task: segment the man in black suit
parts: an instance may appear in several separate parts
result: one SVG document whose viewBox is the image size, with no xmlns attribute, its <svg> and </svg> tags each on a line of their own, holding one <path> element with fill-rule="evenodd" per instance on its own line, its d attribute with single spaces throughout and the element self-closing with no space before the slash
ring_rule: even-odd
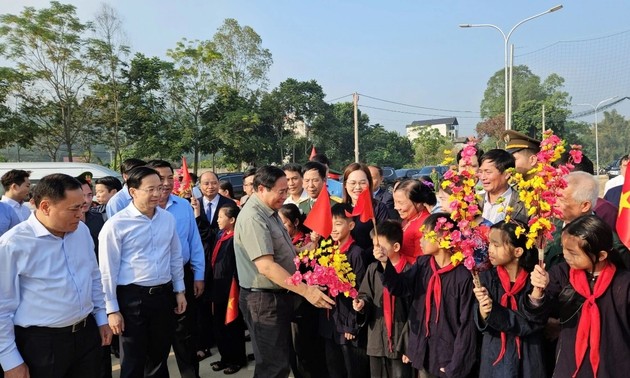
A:
<svg viewBox="0 0 630 378">
<path fill-rule="evenodd" d="M 398 212 L 394 208 L 394 204 L 393 195 L 386 189 L 382 188 L 383 176 L 383 171 L 381 167 L 376 165 L 371 165 L 367 168 L 369 168 L 372 178 L 372 187 L 374 188 L 373 197 L 377 200 L 385 204 L 388 209 L 389 219 L 399 220 L 400 218 Z"/>
</svg>

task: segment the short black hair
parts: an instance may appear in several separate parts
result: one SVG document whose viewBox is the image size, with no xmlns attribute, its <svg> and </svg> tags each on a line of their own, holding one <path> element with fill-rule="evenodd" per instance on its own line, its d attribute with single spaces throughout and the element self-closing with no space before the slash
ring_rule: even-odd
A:
<svg viewBox="0 0 630 378">
<path fill-rule="evenodd" d="M 234 191 L 233 186 L 229 180 L 220 180 L 219 183 L 219 188 L 222 190 L 227 190 L 230 197 L 230 198 L 234 198 Z"/>
<path fill-rule="evenodd" d="M 240 211 L 239 207 L 235 204 L 237 203 L 231 202 L 233 203 L 227 203 L 220 207 L 219 206 L 219 211 L 224 211 L 226 216 L 230 218 L 237 218 Z"/>
<path fill-rule="evenodd" d="M 290 164 L 285 164 L 282 168 L 283 172 L 284 171 L 296 172 L 300 174 L 300 176 L 303 176 L 302 168 L 300 164 L 294 163 L 288 163 Z"/>
<path fill-rule="evenodd" d="M 159 159 L 154 159 L 149 161 L 144 165 L 151 168 L 169 168 L 173 174 L 174 172 L 172 165 L 167 161 Z"/>
<path fill-rule="evenodd" d="M 124 175 L 129 173 L 133 168 L 146 165 L 146 162 L 143 160 L 135 158 L 128 158 L 121 163 L 120 168 L 120 173 Z"/>
<path fill-rule="evenodd" d="M 311 158 L 310 161 L 314 162 L 318 162 L 328 167 L 329 167 L 331 163 L 327 156 L 326 155 L 322 153 L 318 153 Z"/>
<path fill-rule="evenodd" d="M 377 225 L 377 232 L 379 236 L 383 236 L 390 244 L 399 243 L 402 248 L 403 241 L 403 233 L 402 226 L 400 222 L 395 220 L 385 220 Z"/>
<path fill-rule="evenodd" d="M 475 155 L 477 158 L 478 163 L 480 164 L 481 158 L 484 154 L 484 151 L 476 146 L 475 145 L 476 149 L 477 147 Z M 457 152 L 456 158 L 456 162 L 459 163 L 462 158 L 463 150 L 463 148 Z"/>
<path fill-rule="evenodd" d="M 103 185 L 107 187 L 108 191 L 111 191 L 115 189 L 118 191 L 122 190 L 122 184 L 119 179 L 113 176 L 104 176 L 106 177 L 102 177 L 95 180 L 95 184 L 98 184 Z"/>
<path fill-rule="evenodd" d="M 325 180 L 326 178 L 327 169 L 325 165 L 316 161 L 309 161 L 302 166 L 302 177 L 307 172 L 311 170 L 317 170 L 318 173 L 321 178 Z"/>
<path fill-rule="evenodd" d="M 196 184 L 198 180 L 198 176 L 194 173 L 190 172 L 189 174 L 192 182 L 194 184 Z"/>
<path fill-rule="evenodd" d="M 482 155 L 481 160 L 480 158 L 479 163 L 480 167 L 484 161 L 489 161 L 493 162 L 495 166 L 500 173 L 504 173 L 507 169 L 511 168 L 515 168 L 515 159 L 513 155 L 507 151 L 502 149 L 492 149 Z"/>
<path fill-rule="evenodd" d="M 352 217 L 348 217 L 346 213 L 351 213 L 353 209 L 351 205 L 347 203 L 338 203 L 334 205 L 331 207 L 332 217 L 353 220 L 353 218 Z"/>
<path fill-rule="evenodd" d="M 30 177 L 30 171 L 14 169 L 5 173 L 0 179 L 3 187 L 5 191 L 9 190 L 12 184 L 21 185 L 25 182 L 26 178 Z"/>
<path fill-rule="evenodd" d="M 82 186 L 84 185 L 88 185 L 92 190 L 93 188 L 91 182 L 84 177 L 80 176 L 78 176 L 74 178 L 76 179 L 80 182 Z"/>
<path fill-rule="evenodd" d="M 297 229 L 306 234 L 312 231 L 306 227 L 303 223 L 306 217 L 299 209 L 298 206 L 292 203 L 288 203 L 290 204 L 285 204 L 279 209 L 279 213 L 289 220 L 293 225 L 297 219 L 298 222 Z"/>
<path fill-rule="evenodd" d="M 248 177 L 256 175 L 257 169 L 253 167 L 249 167 L 251 168 L 246 169 L 244 173 L 243 174 L 243 179 L 247 178 Z"/>
<path fill-rule="evenodd" d="M 580 163 L 570 162 L 573 166 L 572 171 L 582 171 L 590 174 L 595 175 L 594 167 L 593 163 L 587 156 L 583 154 Z M 558 165 L 564 165 L 568 163 L 571 157 L 569 151 L 565 151 L 565 152 L 561 154 L 560 158 L 553 163 L 553 166 L 557 167 Z"/>
<path fill-rule="evenodd" d="M 144 166 L 134 168 L 128 172 L 127 187 L 138 189 L 141 185 L 143 179 L 148 176 L 153 175 L 157 175 L 159 178 L 160 176 L 158 172 L 152 168 Z"/>
<path fill-rule="evenodd" d="M 33 200 L 37 209 L 43 199 L 48 199 L 54 203 L 64 200 L 66 197 L 66 191 L 73 190 L 82 189 L 82 184 L 74 177 L 64 174 L 51 174 L 42 178 L 33 189 Z"/>
<path fill-rule="evenodd" d="M 279 179 L 286 176 L 283 170 L 276 166 L 266 165 L 258 168 L 254 177 L 253 186 L 255 191 L 261 185 L 270 191 L 273 188 L 278 180 Z"/>
</svg>

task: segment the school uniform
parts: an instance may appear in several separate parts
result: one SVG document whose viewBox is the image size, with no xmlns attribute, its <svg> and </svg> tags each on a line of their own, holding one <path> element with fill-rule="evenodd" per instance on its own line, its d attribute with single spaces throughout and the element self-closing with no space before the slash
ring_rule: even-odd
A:
<svg viewBox="0 0 630 378">
<path fill-rule="evenodd" d="M 493 302 L 491 312 L 484 321 L 479 314 L 479 303 L 475 301 L 474 319 L 478 329 L 483 333 L 483 338 L 480 363 L 480 377 L 494 377 L 498 378 L 519 377 L 544 377 L 546 373 L 544 366 L 542 346 L 542 331 L 544 327 L 544 323 L 534 321 L 527 318 L 518 311 L 501 305 L 500 301 L 506 292 L 501 284 L 496 268 L 480 273 L 480 279 L 482 286 L 486 288 Z M 525 287 L 513 296 L 520 307 L 522 302 L 527 299 L 527 293 L 531 291 L 531 283 L 527 274 Z M 505 343 L 502 342 L 502 333 L 505 333 Z M 499 360 L 503 347 L 504 354 Z M 517 335 L 519 342 L 517 346 Z"/>
<path fill-rule="evenodd" d="M 384 288 L 381 274 L 378 270 L 378 266 L 382 264 L 378 261 L 371 264 L 368 268 L 359 290 L 358 298 L 364 300 L 365 304 L 362 313 L 363 320 L 367 327 L 367 354 L 370 358 L 370 368 L 372 377 L 411 377 L 411 365 L 402 363 L 403 346 L 407 343 L 407 329 L 406 324 L 408 319 L 409 305 L 408 297 L 401 297 L 389 296 L 394 299 L 391 316 L 391 338 L 388 334 L 384 312 Z M 404 266 L 402 272 L 409 270 L 411 266 L 402 257 Z"/>
<path fill-rule="evenodd" d="M 237 278 L 236 264 L 235 259 L 233 233 L 228 235 L 221 231 L 211 257 L 212 277 L 211 297 L 212 307 L 213 330 L 221 358 L 221 364 L 244 366 L 246 362 L 246 358 L 243 317 L 240 313 L 236 319 L 229 323 L 225 324 L 229 304 L 229 295 L 233 280 Z M 230 305 L 238 306 L 236 302 Z"/>
<path fill-rule="evenodd" d="M 366 330 L 361 327 L 357 319 L 357 314 L 352 305 L 353 299 L 341 293 L 335 298 L 335 304 L 331 310 L 320 310 L 319 334 L 325 339 L 326 359 L 330 378 L 341 377 L 369 377 L 369 361 L 366 354 L 367 334 Z M 351 239 L 340 247 L 340 252 L 345 253 L 356 277 L 356 287 L 362 281 L 365 274 L 365 268 L 362 249 Z M 352 340 L 346 340 L 344 333 L 350 333 L 356 337 Z"/>
<path fill-rule="evenodd" d="M 383 272 L 383 284 L 395 297 L 408 297 L 411 303 L 409 314 L 409 339 L 405 354 L 410 358 L 413 367 L 419 370 L 423 369 L 430 374 L 437 376 L 458 377 L 468 377 L 475 362 L 476 350 L 476 328 L 473 317 L 474 296 L 472 290 L 472 274 L 461 264 L 455 267 L 450 271 L 439 275 L 441 286 L 440 305 L 436 308 L 435 301 L 436 292 L 428 290 L 433 271 L 431 266 L 434 256 L 420 256 L 409 270 L 401 274 L 397 273 L 389 260 Z M 425 308 L 425 299 L 430 291 L 432 297 L 429 314 Z M 428 315 L 428 326 L 424 315 Z M 442 367 L 446 373 L 439 372 Z"/>
<path fill-rule="evenodd" d="M 524 301 L 523 312 L 528 317 L 537 321 L 545 321 L 550 315 L 560 318 L 562 328 L 560 334 L 556 351 L 556 366 L 554 372 L 554 377 L 571 377 L 576 371 L 576 347 L 578 326 L 582 315 L 582 311 L 586 299 L 577 292 L 570 282 L 570 267 L 564 262 L 549 270 L 549 283 L 545 290 L 540 306 L 536 306 L 529 300 Z M 630 354 L 630 272 L 617 268 L 610 284 L 604 293 L 594 301 L 599 311 L 600 317 L 599 323 L 601 335 L 598 351 L 600 359 L 597 376 L 602 377 L 616 377 L 623 376 L 630 371 L 630 359 L 626 357 Z M 579 378 L 584 377 L 594 377 L 590 356 L 591 350 L 586 337 L 587 348 L 581 365 L 575 376 Z M 597 287 L 597 280 L 601 279 L 601 274 L 590 287 Z"/>
<path fill-rule="evenodd" d="M 371 219 L 365 222 L 360 221 L 360 216 L 355 216 L 353 219 L 355 226 L 350 233 L 356 244 L 362 249 L 364 253 L 363 257 L 366 269 L 369 264 L 375 261 L 373 255 L 373 241 L 370 235 L 370 233 L 374 227 L 374 223 Z M 384 204 L 374 199 L 372 203 L 376 224 L 379 224 L 389 218 L 388 209 Z"/>
</svg>

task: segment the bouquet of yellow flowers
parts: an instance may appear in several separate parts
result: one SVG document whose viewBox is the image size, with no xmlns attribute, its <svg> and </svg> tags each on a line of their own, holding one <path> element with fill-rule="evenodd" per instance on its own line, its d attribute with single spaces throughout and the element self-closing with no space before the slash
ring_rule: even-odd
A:
<svg viewBox="0 0 630 378">
<path fill-rule="evenodd" d="M 295 257 L 294 262 L 297 270 L 288 280 L 287 282 L 297 286 L 300 282 L 305 282 L 309 285 L 317 285 L 326 287 L 330 296 L 335 297 L 342 293 L 347 297 L 356 298 L 358 293 L 356 289 L 356 276 L 353 272 L 350 264 L 345 253 L 342 253 L 337 245 L 333 244 L 332 240 L 328 239 L 323 241 L 316 249 L 303 251 L 299 255 Z"/>
</svg>

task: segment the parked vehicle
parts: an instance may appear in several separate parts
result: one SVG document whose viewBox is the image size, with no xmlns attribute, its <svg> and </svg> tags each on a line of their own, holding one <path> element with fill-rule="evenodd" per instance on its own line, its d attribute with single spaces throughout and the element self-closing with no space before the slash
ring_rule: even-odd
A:
<svg viewBox="0 0 630 378">
<path fill-rule="evenodd" d="M 235 172 L 231 173 L 225 173 L 217 174 L 218 180 L 228 180 L 232 185 L 234 192 L 235 199 L 240 199 L 244 195 L 243 186 L 243 172 Z"/>
<path fill-rule="evenodd" d="M 611 179 L 619 175 L 620 173 L 621 158 L 619 158 L 609 164 L 605 169 L 606 174 L 608 175 L 609 179 Z"/>
<path fill-rule="evenodd" d="M 396 179 L 401 178 L 412 178 L 413 175 L 418 173 L 421 169 L 422 168 L 403 168 L 395 170 L 396 175 Z"/>
</svg>

